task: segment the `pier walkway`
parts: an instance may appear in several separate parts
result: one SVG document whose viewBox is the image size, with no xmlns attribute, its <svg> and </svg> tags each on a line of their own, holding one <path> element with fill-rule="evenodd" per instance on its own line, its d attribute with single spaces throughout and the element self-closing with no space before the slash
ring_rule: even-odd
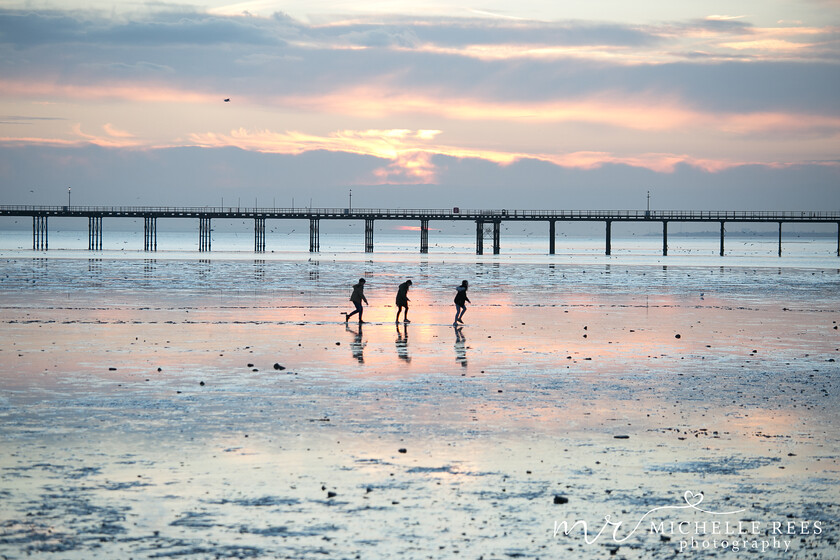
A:
<svg viewBox="0 0 840 560">
<path fill-rule="evenodd" d="M 81 206 L 44 206 L 0 205 L 0 216 L 32 217 L 33 250 L 48 250 L 48 218 L 87 218 L 89 225 L 89 250 L 102 250 L 103 220 L 115 218 L 144 218 L 144 251 L 157 251 L 157 219 L 190 218 L 199 220 L 198 251 L 211 251 L 211 220 L 216 219 L 254 219 L 254 252 L 266 251 L 266 220 L 309 220 L 309 252 L 319 252 L 320 220 L 359 220 L 365 223 L 364 252 L 374 252 L 374 223 L 378 220 L 418 221 L 420 225 L 420 253 L 427 253 L 429 245 L 429 222 L 434 221 L 474 221 L 476 229 L 476 254 L 484 254 L 484 239 L 492 239 L 493 254 L 499 254 L 501 249 L 500 226 L 503 221 L 521 221 L 544 222 L 548 224 L 548 254 L 555 254 L 556 222 L 603 222 L 605 227 L 605 255 L 611 255 L 612 225 L 616 222 L 660 222 L 662 227 L 662 255 L 668 255 L 668 224 L 672 222 L 695 222 L 720 224 L 720 256 L 725 254 L 725 224 L 738 222 L 778 224 L 778 253 L 782 255 L 782 224 L 805 223 L 837 224 L 837 254 L 840 258 L 840 212 L 796 211 L 689 211 L 583 210 L 429 209 L 286 208 L 195 207 Z"/>
</svg>

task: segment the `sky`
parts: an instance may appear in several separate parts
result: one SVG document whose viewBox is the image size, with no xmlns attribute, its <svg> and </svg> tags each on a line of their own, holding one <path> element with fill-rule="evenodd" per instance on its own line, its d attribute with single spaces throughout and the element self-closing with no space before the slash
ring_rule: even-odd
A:
<svg viewBox="0 0 840 560">
<path fill-rule="evenodd" d="M 560 0 L 392 1 L 288 1 L 108 2 L 96 0 L 0 0 L 0 204 L 62 204 L 71 186 L 75 205 L 216 205 L 224 203 L 343 207 L 352 189 L 355 207 L 639 209 L 650 191 L 652 209 L 705 209 L 840 210 L 840 0 L 662 0 L 569 2 Z"/>
</svg>

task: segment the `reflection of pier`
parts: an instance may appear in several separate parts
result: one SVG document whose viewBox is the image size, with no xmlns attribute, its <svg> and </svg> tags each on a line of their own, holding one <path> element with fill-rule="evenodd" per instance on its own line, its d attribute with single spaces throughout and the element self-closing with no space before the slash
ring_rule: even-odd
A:
<svg viewBox="0 0 840 560">
<path fill-rule="evenodd" d="M 86 217 L 89 221 L 89 250 L 102 250 L 103 218 L 144 218 L 144 251 L 157 251 L 157 219 L 162 218 L 193 218 L 199 221 L 199 251 L 211 251 L 211 219 L 254 219 L 255 252 L 264 252 L 266 248 L 266 220 L 309 220 L 309 252 L 320 252 L 320 220 L 364 220 L 364 251 L 374 251 L 374 227 L 377 220 L 420 221 L 420 253 L 427 253 L 429 246 L 429 221 L 473 221 L 476 227 L 476 254 L 484 254 L 484 239 L 491 238 L 493 254 L 499 254 L 501 249 L 501 223 L 511 221 L 544 222 L 548 224 L 548 254 L 555 254 L 556 222 L 603 222 L 605 226 L 605 254 L 610 255 L 612 251 L 612 228 L 614 224 L 630 222 L 659 222 L 662 226 L 662 255 L 668 255 L 668 224 L 674 222 L 691 222 L 720 224 L 720 255 L 724 256 L 726 223 L 753 223 L 778 224 L 778 253 L 782 255 L 782 230 L 784 224 L 806 223 L 837 224 L 837 255 L 840 256 L 840 212 L 706 211 L 633 211 L 532 210 L 450 210 L 420 209 L 406 210 L 384 209 L 308 208 L 280 208 L 199 207 L 187 208 L 144 207 L 56 206 L 0 206 L 0 216 L 25 216 L 33 218 L 33 250 L 48 250 L 48 218 Z"/>
</svg>

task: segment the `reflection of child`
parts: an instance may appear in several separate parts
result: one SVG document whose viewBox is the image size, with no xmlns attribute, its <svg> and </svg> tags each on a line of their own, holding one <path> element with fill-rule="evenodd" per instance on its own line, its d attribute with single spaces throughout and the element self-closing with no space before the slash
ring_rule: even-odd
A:
<svg viewBox="0 0 840 560">
<path fill-rule="evenodd" d="M 347 322 L 350 317 L 358 313 L 359 317 L 359 324 L 365 323 L 362 318 L 363 310 L 362 301 L 368 305 L 368 301 L 363 293 L 365 282 L 364 278 L 361 278 L 357 284 L 353 286 L 353 291 L 349 300 L 355 305 L 355 311 L 348 313 L 344 312 L 345 316 L 345 322 Z"/>
<path fill-rule="evenodd" d="M 396 318 L 396 322 L 399 322 L 401 310 L 405 309 L 404 316 L 404 323 L 410 323 L 410 322 L 407 316 L 408 310 L 408 302 L 410 301 L 407 295 L 409 288 L 413 282 L 409 279 L 399 285 L 396 297 L 397 313 Z"/>
<path fill-rule="evenodd" d="M 456 335 L 455 349 L 456 355 L 456 362 L 460 364 L 463 367 L 467 367 L 467 361 L 465 341 L 466 340 L 463 335 L 461 326 L 455 326 L 454 330 Z"/>
<path fill-rule="evenodd" d="M 454 299 L 456 310 L 455 320 L 452 325 L 456 325 L 463 322 L 462 318 L 466 310 L 466 302 L 471 302 L 467 296 L 468 282 L 467 280 L 463 280 L 460 286 L 456 287 L 456 295 Z"/>
</svg>

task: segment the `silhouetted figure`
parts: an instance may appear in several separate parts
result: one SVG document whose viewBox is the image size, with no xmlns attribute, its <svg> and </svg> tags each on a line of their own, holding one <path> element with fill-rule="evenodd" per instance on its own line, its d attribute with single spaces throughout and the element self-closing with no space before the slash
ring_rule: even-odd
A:
<svg viewBox="0 0 840 560">
<path fill-rule="evenodd" d="M 355 305 L 355 311 L 348 313 L 344 312 L 345 318 L 345 322 L 348 322 L 350 317 L 358 313 L 359 317 L 359 322 L 360 324 L 364 323 L 363 318 L 363 307 L 362 302 L 369 304 L 364 294 L 364 290 L 365 282 L 364 278 L 360 278 L 358 283 L 354 285 L 350 300 Z"/>
<path fill-rule="evenodd" d="M 396 322 L 399 322 L 400 314 L 404 308 L 404 313 L 403 315 L 405 324 L 410 322 L 407 316 L 409 307 L 408 305 L 409 299 L 407 295 L 409 288 L 413 282 L 409 279 L 399 285 L 396 297 L 397 313 L 396 318 Z"/>
<path fill-rule="evenodd" d="M 456 338 L 455 345 L 456 361 L 463 367 L 467 367 L 467 361 L 465 339 L 463 335 L 461 326 L 455 326 L 454 331 L 455 329 Z"/>
<path fill-rule="evenodd" d="M 463 322 L 462 318 L 466 310 L 466 302 L 472 303 L 467 296 L 468 282 L 467 280 L 463 280 L 460 286 L 456 287 L 456 295 L 454 299 L 456 310 L 455 320 L 453 323 L 454 327 Z"/>
<path fill-rule="evenodd" d="M 410 363 L 411 359 L 408 352 L 408 329 L 407 325 L 403 326 L 402 327 L 398 322 L 396 326 L 397 332 L 397 338 L 395 342 L 398 357 L 405 362 Z"/>
</svg>

